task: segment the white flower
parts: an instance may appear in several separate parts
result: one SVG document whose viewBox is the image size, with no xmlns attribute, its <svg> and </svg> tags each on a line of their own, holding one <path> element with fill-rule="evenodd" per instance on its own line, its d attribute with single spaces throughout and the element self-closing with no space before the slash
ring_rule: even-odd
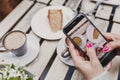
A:
<svg viewBox="0 0 120 80">
<path fill-rule="evenodd" d="M 0 71 L 0 73 L 4 74 L 2 76 L 3 78 L 8 80 L 12 77 L 16 77 L 15 78 L 17 77 L 21 79 L 19 80 L 27 80 L 28 79 L 28 75 L 24 73 L 26 72 L 24 71 L 23 67 L 18 66 L 14 66 L 13 64 L 11 65 L 5 66 L 5 68 L 2 68 Z M 0 80 L 1 80 L 1 79 L 0 78 Z"/>
</svg>

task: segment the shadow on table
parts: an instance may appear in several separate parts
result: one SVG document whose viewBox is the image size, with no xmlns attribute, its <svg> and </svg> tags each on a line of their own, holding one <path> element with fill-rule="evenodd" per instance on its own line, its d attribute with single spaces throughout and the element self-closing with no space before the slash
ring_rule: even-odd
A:
<svg viewBox="0 0 120 80">
<path fill-rule="evenodd" d="M 13 9 L 23 0 L 0 0 L 0 23 Z"/>
</svg>

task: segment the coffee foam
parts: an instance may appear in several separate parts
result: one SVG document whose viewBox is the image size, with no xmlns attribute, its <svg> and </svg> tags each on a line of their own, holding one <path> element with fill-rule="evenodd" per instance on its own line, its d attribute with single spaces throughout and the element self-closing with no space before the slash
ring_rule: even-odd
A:
<svg viewBox="0 0 120 80">
<path fill-rule="evenodd" d="M 4 44 L 6 48 L 10 50 L 19 48 L 25 43 L 26 37 L 23 33 L 19 32 L 14 32 L 9 34 L 5 37 L 4 42 Z"/>
</svg>

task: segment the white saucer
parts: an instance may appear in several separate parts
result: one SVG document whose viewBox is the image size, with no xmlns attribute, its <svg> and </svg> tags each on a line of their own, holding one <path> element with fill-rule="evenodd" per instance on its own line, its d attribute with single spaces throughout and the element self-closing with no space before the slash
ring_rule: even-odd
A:
<svg viewBox="0 0 120 80">
<path fill-rule="evenodd" d="M 19 57 L 14 56 L 13 53 L 10 52 L 6 53 L 0 53 L 0 64 L 13 64 L 11 63 L 18 65 L 24 66 L 30 63 L 36 58 L 39 53 L 40 48 L 38 40 L 37 42 L 32 35 L 27 35 L 27 51 L 28 49 L 27 54 L 26 52 L 23 56 Z"/>
<path fill-rule="evenodd" d="M 48 10 L 51 9 L 61 9 L 63 14 L 63 27 L 74 17 L 74 13 L 70 8 L 62 6 L 47 6 L 49 7 L 45 7 L 39 10 L 33 17 L 31 21 L 31 27 L 34 33 L 40 37 L 44 38 L 45 39 L 52 40 L 56 40 L 62 38 L 64 35 L 62 31 L 62 30 L 55 32 L 52 31 L 49 24 L 48 17 Z"/>
<path fill-rule="evenodd" d="M 70 66 L 74 66 L 73 61 L 71 57 L 63 58 L 61 55 L 62 51 L 66 48 L 65 39 L 66 38 L 62 38 L 58 44 L 57 47 L 57 53 L 60 60 L 64 63 Z"/>
</svg>

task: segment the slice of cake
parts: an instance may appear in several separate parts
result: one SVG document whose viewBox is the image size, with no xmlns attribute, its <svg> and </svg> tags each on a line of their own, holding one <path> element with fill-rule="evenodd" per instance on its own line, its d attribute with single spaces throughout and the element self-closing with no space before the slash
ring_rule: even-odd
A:
<svg viewBox="0 0 120 80">
<path fill-rule="evenodd" d="M 99 33 L 95 28 L 93 34 L 93 39 L 97 39 L 99 35 Z"/>
<path fill-rule="evenodd" d="M 61 9 L 52 9 L 48 10 L 48 18 L 51 29 L 53 32 L 56 32 L 62 29 L 63 16 L 62 11 Z"/>
</svg>

